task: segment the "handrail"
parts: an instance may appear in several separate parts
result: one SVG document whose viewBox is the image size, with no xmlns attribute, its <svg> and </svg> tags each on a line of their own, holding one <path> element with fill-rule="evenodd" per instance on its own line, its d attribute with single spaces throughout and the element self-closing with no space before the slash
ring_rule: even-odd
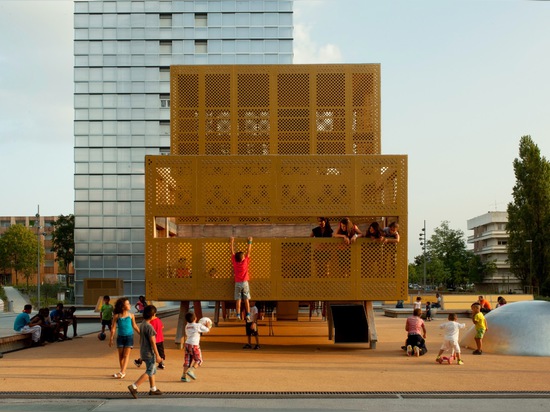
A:
<svg viewBox="0 0 550 412">
<path fill-rule="evenodd" d="M 340 238 L 325 239 L 315 238 L 255 238 L 252 248 L 250 266 L 250 283 L 252 298 L 256 300 L 378 300 L 404 299 L 407 294 L 407 268 L 405 243 L 383 243 L 361 238 L 351 246 L 345 245 Z M 233 300 L 234 281 L 230 258 L 228 238 L 156 238 L 149 240 L 146 267 L 147 296 L 155 300 Z M 236 242 L 236 250 L 245 250 L 244 238 Z"/>
</svg>

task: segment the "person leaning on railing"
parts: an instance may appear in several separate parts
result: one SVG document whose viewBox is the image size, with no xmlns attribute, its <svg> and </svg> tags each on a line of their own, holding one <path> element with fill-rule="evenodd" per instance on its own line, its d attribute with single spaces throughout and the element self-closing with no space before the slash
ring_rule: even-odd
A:
<svg viewBox="0 0 550 412">
<path fill-rule="evenodd" d="M 400 239 L 399 232 L 398 234 L 399 224 L 396 222 L 392 222 L 389 226 L 383 229 L 383 235 L 385 239 L 384 242 L 387 243 L 399 243 Z"/>
<path fill-rule="evenodd" d="M 330 250 L 326 244 L 319 243 L 315 245 L 314 258 L 316 265 L 317 277 L 324 277 L 329 276 L 329 270 L 328 263 L 330 259 Z M 333 229 L 331 228 L 329 219 L 324 217 L 317 217 L 318 226 L 312 229 L 310 237 L 321 238 L 329 238 L 333 236 Z"/>
<path fill-rule="evenodd" d="M 364 236 L 365 238 L 369 238 L 375 241 L 384 242 L 385 239 L 384 234 L 378 222 L 372 222 L 367 229 L 366 233 Z"/>
<path fill-rule="evenodd" d="M 329 219 L 324 217 L 319 217 L 317 218 L 318 224 L 318 226 L 312 229 L 312 231 L 310 235 L 310 237 L 332 237 L 333 233 L 333 229 L 331 228 Z"/>
<path fill-rule="evenodd" d="M 349 245 L 354 242 L 357 238 L 362 236 L 362 233 L 356 225 L 354 225 L 350 218 L 345 217 L 341 220 L 339 224 L 339 228 L 334 237 L 338 237 L 343 238 L 345 243 Z"/>
</svg>

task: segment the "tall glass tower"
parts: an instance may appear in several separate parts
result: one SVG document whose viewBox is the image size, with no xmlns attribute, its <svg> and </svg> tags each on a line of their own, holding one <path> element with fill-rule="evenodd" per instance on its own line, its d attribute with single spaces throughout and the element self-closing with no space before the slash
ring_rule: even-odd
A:
<svg viewBox="0 0 550 412">
<path fill-rule="evenodd" d="M 144 156 L 151 154 L 168 154 L 170 150 L 170 65 L 220 64 L 291 64 L 293 56 L 293 0 L 93 0 L 85 1 L 75 0 L 74 36 L 75 176 L 75 278 L 77 303 L 83 302 L 85 279 L 118 278 L 124 281 L 124 294 L 134 299 L 145 292 L 144 225 Z"/>
</svg>

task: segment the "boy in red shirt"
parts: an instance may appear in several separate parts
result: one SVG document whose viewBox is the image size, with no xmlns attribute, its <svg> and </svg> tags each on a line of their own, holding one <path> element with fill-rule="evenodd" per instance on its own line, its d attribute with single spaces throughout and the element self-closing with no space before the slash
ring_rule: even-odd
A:
<svg viewBox="0 0 550 412">
<path fill-rule="evenodd" d="M 248 282 L 249 278 L 249 265 L 252 241 L 252 237 L 248 237 L 248 245 L 246 253 L 240 251 L 235 253 L 234 248 L 234 237 L 230 237 L 231 258 L 234 272 L 235 284 L 235 288 L 234 297 L 236 301 L 237 320 L 241 320 L 241 300 L 244 300 L 244 303 L 246 311 L 246 318 L 247 322 L 250 322 L 250 291 Z"/>
<path fill-rule="evenodd" d="M 165 369 L 165 365 L 164 362 L 165 358 L 164 341 L 163 331 L 164 327 L 163 323 L 160 318 L 156 317 L 157 309 L 153 305 L 152 310 L 152 317 L 150 323 L 156 333 L 156 346 L 159 354 L 158 365 L 158 369 Z M 141 358 L 134 360 L 134 364 L 139 368 L 142 364 L 142 359 Z"/>
</svg>

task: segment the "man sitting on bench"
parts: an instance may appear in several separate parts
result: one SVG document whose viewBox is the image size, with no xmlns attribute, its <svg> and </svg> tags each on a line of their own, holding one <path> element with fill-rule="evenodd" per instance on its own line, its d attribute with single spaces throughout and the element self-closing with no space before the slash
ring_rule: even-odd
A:
<svg viewBox="0 0 550 412">
<path fill-rule="evenodd" d="M 73 339 L 76 338 L 81 338 L 81 336 L 77 334 L 77 318 L 75 314 L 76 308 L 75 306 L 72 306 L 67 309 L 64 309 L 64 316 L 65 320 L 67 323 L 67 327 L 72 324 L 73 334 Z"/>
<path fill-rule="evenodd" d="M 15 318 L 14 325 L 14 330 L 19 333 L 23 334 L 28 333 L 32 334 L 32 342 L 33 346 L 44 345 L 40 342 L 41 332 L 41 327 L 37 324 L 31 323 L 29 314 L 32 312 L 32 305 L 26 304 L 22 312 Z"/>
<path fill-rule="evenodd" d="M 73 305 L 68 309 L 64 309 L 63 303 L 59 302 L 56 307 L 56 309 L 51 312 L 50 316 L 53 322 L 56 322 L 59 326 L 59 331 L 63 330 L 63 340 L 70 340 L 67 335 L 68 327 L 71 323 L 73 326 L 73 338 L 79 337 L 77 334 L 77 319 L 74 313 L 76 309 Z"/>
</svg>

